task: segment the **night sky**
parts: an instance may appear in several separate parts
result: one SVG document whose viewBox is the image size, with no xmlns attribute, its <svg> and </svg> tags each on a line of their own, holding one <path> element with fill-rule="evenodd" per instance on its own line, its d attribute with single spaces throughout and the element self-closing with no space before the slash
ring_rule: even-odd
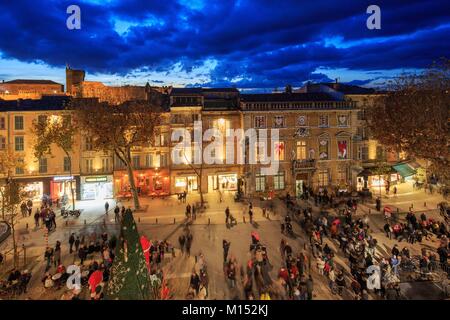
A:
<svg viewBox="0 0 450 320">
<path fill-rule="evenodd" d="M 67 62 L 74 68 L 85 69 L 88 73 L 87 80 L 103 81 L 109 85 L 144 84 L 148 81 L 151 85 L 199 86 L 212 87 L 229 86 L 256 91 L 269 91 L 290 84 L 297 87 L 309 80 L 314 82 L 338 80 L 366 86 L 380 86 L 390 78 L 402 72 L 418 71 L 443 56 L 450 57 L 450 1 L 361 1 L 341 0 L 323 1 L 213 0 L 21 0 L 10 1 L 0 0 L 0 79 L 8 80 L 18 78 L 49 79 L 64 83 L 64 68 Z M 66 28 L 67 8 L 71 3 L 81 7 L 81 30 L 70 30 Z M 366 28 L 367 8 L 371 3 L 381 7 L 381 30 L 370 30 Z"/>
</svg>

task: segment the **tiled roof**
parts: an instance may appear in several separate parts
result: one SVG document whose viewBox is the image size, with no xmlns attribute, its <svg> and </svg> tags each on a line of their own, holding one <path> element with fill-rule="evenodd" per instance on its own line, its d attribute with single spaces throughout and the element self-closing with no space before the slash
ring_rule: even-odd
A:
<svg viewBox="0 0 450 320">
<path fill-rule="evenodd" d="M 0 100 L 0 111 L 20 111 L 57 110 L 63 110 L 70 99 L 70 97 L 66 96 L 45 96 L 41 99 L 34 100 L 30 99 L 8 100 Z"/>
<path fill-rule="evenodd" d="M 202 88 L 202 91 L 205 92 L 228 92 L 239 93 L 239 90 L 235 88 Z"/>
<path fill-rule="evenodd" d="M 202 88 L 172 88 L 171 92 L 169 93 L 172 95 L 202 95 Z"/>
<path fill-rule="evenodd" d="M 365 88 L 360 86 L 341 83 L 323 83 L 323 85 L 327 86 L 335 90 L 344 94 L 374 94 L 378 92 L 373 88 Z"/>
<path fill-rule="evenodd" d="M 8 84 L 39 84 L 56 85 L 62 85 L 58 83 L 51 80 L 42 80 L 24 79 L 14 79 L 16 80 L 6 81 L 3 83 Z"/>
</svg>

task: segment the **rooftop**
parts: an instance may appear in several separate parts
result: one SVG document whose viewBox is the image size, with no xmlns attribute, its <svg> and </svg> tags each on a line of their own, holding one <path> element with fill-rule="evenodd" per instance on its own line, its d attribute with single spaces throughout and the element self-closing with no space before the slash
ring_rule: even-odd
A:
<svg viewBox="0 0 450 320">
<path fill-rule="evenodd" d="M 339 101 L 328 94 L 319 92 L 320 93 L 279 93 L 257 94 L 243 94 L 239 97 L 241 97 L 241 101 L 246 102 L 295 102 L 318 101 Z"/>
<path fill-rule="evenodd" d="M 63 110 L 70 99 L 70 97 L 66 96 L 43 96 L 42 99 L 30 99 L 8 100 L 0 100 L 0 112 L 9 111 L 34 111 L 57 110 Z"/>
<path fill-rule="evenodd" d="M 14 79 L 16 80 L 5 81 L 2 83 L 9 84 L 33 84 L 52 85 L 62 85 L 58 83 L 51 80 L 43 80 L 25 79 Z"/>
</svg>

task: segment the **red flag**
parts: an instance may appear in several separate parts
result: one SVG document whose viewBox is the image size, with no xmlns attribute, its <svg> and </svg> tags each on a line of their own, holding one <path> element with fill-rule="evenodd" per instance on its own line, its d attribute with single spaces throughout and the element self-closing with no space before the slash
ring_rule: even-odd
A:
<svg viewBox="0 0 450 320">
<path fill-rule="evenodd" d="M 145 257 L 148 270 L 150 271 L 150 250 L 151 244 L 149 240 L 143 235 L 142 235 L 140 239 L 140 241 L 144 254 Z"/>
</svg>

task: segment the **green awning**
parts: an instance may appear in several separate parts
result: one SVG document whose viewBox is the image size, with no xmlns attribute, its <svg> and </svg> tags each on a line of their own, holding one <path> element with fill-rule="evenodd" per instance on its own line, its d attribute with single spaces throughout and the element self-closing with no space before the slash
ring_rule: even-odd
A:
<svg viewBox="0 0 450 320">
<path fill-rule="evenodd" d="M 416 174 L 416 169 L 415 171 L 412 167 L 407 164 L 397 164 L 399 165 L 394 165 L 393 168 L 404 178 L 411 176 L 415 174 Z"/>
</svg>

